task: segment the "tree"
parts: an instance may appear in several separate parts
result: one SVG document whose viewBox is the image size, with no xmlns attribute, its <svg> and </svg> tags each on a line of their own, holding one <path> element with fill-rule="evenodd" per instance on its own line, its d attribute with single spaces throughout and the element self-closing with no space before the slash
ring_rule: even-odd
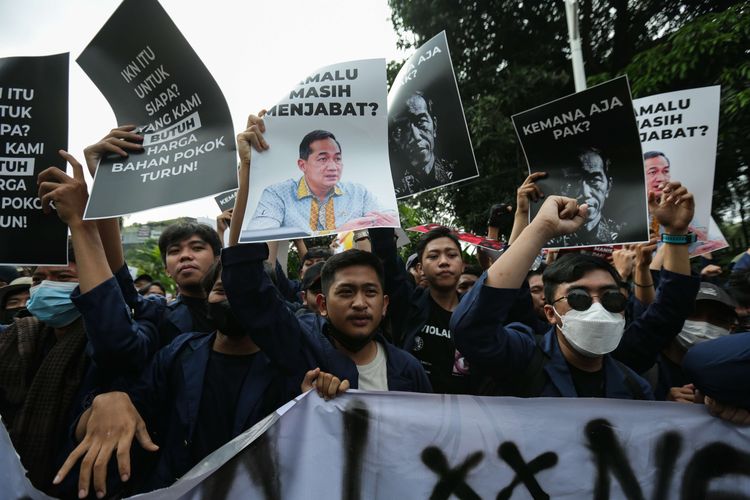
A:
<svg viewBox="0 0 750 500">
<path fill-rule="evenodd" d="M 125 257 L 128 264 L 137 268 L 139 274 L 148 274 L 156 280 L 161 282 L 169 293 L 176 295 L 176 291 L 174 282 L 167 274 L 161 258 L 161 254 L 158 247 L 158 243 L 156 239 L 147 239 L 143 244 L 131 249 L 127 250 Z"/>
<path fill-rule="evenodd" d="M 545 0 L 530 2 L 505 0 L 467 1 L 431 0 L 389 0 L 401 47 L 416 47 L 445 28 L 480 171 L 480 179 L 416 197 L 405 203 L 434 208 L 437 200 L 454 211 L 457 224 L 475 232 L 485 231 L 486 212 L 493 203 L 514 200 L 516 188 L 526 176 L 527 168 L 509 117 L 514 114 L 573 92 L 563 0 Z M 721 37 L 711 22 L 729 7 L 736 4 L 729 12 L 745 27 L 748 10 L 742 2 L 695 0 L 616 0 L 604 1 L 582 0 L 580 4 L 584 59 L 591 81 L 630 71 L 633 84 L 640 65 L 644 67 L 659 54 L 669 59 L 675 50 L 683 51 L 678 57 L 692 58 L 700 65 L 695 50 L 700 45 L 704 56 L 724 50 Z M 711 75 L 721 74 L 746 60 L 734 49 L 749 47 L 743 26 L 731 31 L 740 38 L 717 64 Z M 745 117 L 732 114 L 737 123 L 722 121 L 723 137 L 742 136 Z M 701 83 L 681 87 L 710 85 L 717 79 L 699 74 L 697 65 L 693 81 Z M 720 145 L 721 161 L 738 164 L 734 153 Z M 749 186 L 735 181 L 738 196 L 746 196 Z M 705 44 L 690 44 L 690 36 L 712 38 Z M 738 69 L 729 79 L 735 78 L 740 85 L 745 69 Z M 717 176 L 717 185 L 723 188 L 729 177 Z M 716 195 L 726 199 L 726 189 L 721 189 Z M 674 44 L 674 36 L 682 43 Z"/>
</svg>

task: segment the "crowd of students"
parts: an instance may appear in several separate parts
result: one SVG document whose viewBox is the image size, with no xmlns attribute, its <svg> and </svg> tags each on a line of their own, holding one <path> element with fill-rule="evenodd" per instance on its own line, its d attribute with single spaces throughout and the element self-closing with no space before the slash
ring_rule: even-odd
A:
<svg viewBox="0 0 750 500">
<path fill-rule="evenodd" d="M 587 207 L 570 198 L 542 194 L 531 175 L 520 187 L 509 245 L 501 255 L 483 255 L 484 269 L 465 265 L 458 238 L 444 226 L 424 234 L 406 263 L 398 253 L 393 229 L 373 229 L 355 236 L 357 248 L 338 253 L 297 242 L 301 258 L 300 280 L 290 280 L 277 261 L 278 244 L 238 244 L 240 224 L 218 224 L 221 231 L 230 230 L 228 247 L 211 227 L 194 223 L 170 225 L 160 236 L 159 247 L 166 272 L 179 288 L 179 296 L 167 303 L 162 285 L 143 275 L 136 286 L 125 262 L 117 219 L 83 221 L 88 194 L 81 163 L 61 150 L 74 175 L 52 166 L 39 176 L 39 194 L 44 208 L 70 227 L 71 243 L 68 266 L 38 266 L 31 278 L 17 277 L 15 268 L 0 268 L 0 414 L 33 485 L 53 495 L 84 498 L 134 494 L 168 486 L 215 450 L 303 391 L 312 389 L 329 399 L 349 388 L 494 396 L 649 399 L 705 404 L 711 412 L 737 425 L 750 425 L 750 333 L 745 333 L 750 311 L 750 253 L 739 259 L 726 283 L 719 282 L 715 272 L 693 273 L 686 244 L 652 242 L 617 250 L 611 262 L 580 250 L 535 265 L 546 242 L 576 231 L 586 218 Z M 686 235 L 694 210 L 693 196 L 678 182 L 668 182 L 659 197 L 650 194 L 650 211 L 668 235 Z M 235 208 L 221 219 L 243 219 L 253 149 L 266 150 L 263 119 L 252 115 L 245 130 L 237 136 L 240 186 Z M 124 125 L 84 151 L 86 165 L 92 175 L 101 156 L 141 150 L 142 137 Z M 529 202 L 544 199 L 536 218 L 528 222 Z M 496 217 L 489 232 L 497 234 Z"/>
</svg>

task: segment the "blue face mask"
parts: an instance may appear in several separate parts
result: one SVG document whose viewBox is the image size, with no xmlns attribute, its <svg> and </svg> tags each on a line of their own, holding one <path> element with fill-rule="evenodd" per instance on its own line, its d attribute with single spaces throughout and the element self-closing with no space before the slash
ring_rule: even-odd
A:
<svg viewBox="0 0 750 500">
<path fill-rule="evenodd" d="M 45 280 L 40 284 L 30 288 L 30 298 L 26 307 L 30 313 L 45 324 L 54 328 L 58 328 L 69 325 L 79 317 L 80 313 L 72 302 L 70 296 L 74 289 L 78 286 L 78 282 L 67 282 L 49 281 Z"/>
</svg>

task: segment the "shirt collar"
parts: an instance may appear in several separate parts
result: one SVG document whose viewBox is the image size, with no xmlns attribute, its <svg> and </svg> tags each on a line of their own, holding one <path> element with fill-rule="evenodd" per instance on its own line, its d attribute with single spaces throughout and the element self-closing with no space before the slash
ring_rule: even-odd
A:
<svg viewBox="0 0 750 500">
<path fill-rule="evenodd" d="M 306 182 L 303 175 L 298 182 L 296 191 L 297 199 L 302 199 L 308 197 L 312 197 L 313 195 Z M 333 191 L 333 195 L 338 196 L 343 195 L 344 193 L 339 184 L 335 184 Z"/>
</svg>

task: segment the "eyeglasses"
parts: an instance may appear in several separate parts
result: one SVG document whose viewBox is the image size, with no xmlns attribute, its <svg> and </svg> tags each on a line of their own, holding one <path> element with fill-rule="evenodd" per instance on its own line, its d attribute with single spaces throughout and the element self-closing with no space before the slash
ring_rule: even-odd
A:
<svg viewBox="0 0 750 500">
<path fill-rule="evenodd" d="M 574 289 L 564 296 L 554 301 L 553 304 L 565 299 L 572 309 L 580 311 L 588 310 L 592 305 L 594 297 L 598 297 L 601 304 L 606 310 L 615 313 L 620 313 L 625 310 L 627 299 L 623 294 L 615 290 L 608 290 L 598 296 L 593 296 L 583 289 Z"/>
</svg>

